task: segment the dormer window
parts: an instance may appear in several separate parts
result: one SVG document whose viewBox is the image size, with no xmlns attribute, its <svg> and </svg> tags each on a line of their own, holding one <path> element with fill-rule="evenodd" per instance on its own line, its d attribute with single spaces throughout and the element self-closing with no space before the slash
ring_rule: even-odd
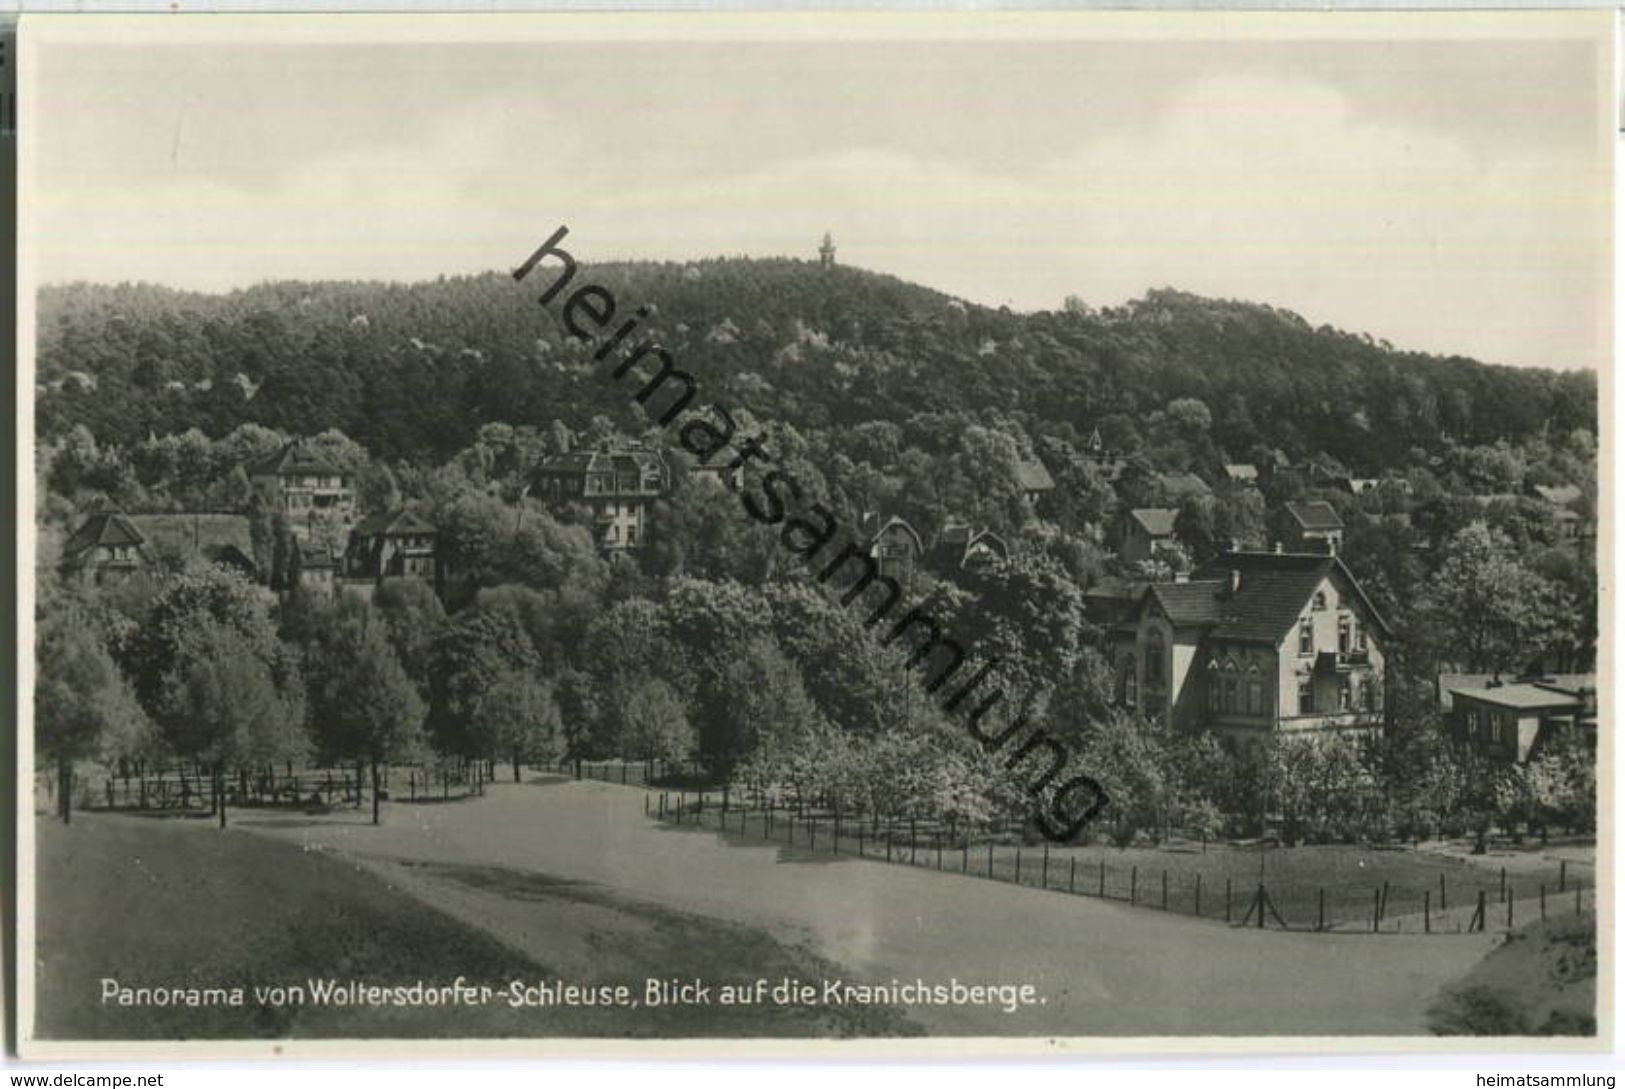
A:
<svg viewBox="0 0 1625 1089">
<path fill-rule="evenodd" d="M 1324 590 L 1318 590 L 1314 595 L 1312 608 L 1317 611 L 1321 611 L 1327 609 L 1327 597 Z"/>
<path fill-rule="evenodd" d="M 1300 624 L 1298 652 L 1300 656 L 1311 656 L 1314 652 L 1314 636 L 1313 621 L 1309 618 L 1303 618 Z"/>
</svg>

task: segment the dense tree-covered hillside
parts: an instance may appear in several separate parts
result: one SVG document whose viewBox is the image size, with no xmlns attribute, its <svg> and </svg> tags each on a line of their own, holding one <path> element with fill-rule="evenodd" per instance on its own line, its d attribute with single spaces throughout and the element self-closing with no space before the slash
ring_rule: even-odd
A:
<svg viewBox="0 0 1625 1089">
<path fill-rule="evenodd" d="M 603 283 L 626 311 L 650 305 L 641 333 L 658 337 L 701 382 L 703 396 L 805 429 L 954 414 L 1017 421 L 1030 436 L 1068 439 L 1114 417 L 1119 441 L 1139 442 L 1145 418 L 1179 397 L 1200 399 L 1211 412 L 1211 445 L 1190 456 L 1246 459 L 1272 447 L 1295 459 L 1324 452 L 1357 474 L 1375 476 L 1444 449 L 1596 428 L 1595 376 L 1517 369 L 1395 351 L 1369 337 L 1319 328 L 1284 310 L 1160 290 L 1120 308 L 1096 310 L 1077 302 L 1063 311 L 1023 315 L 971 305 L 890 277 L 790 260 L 729 259 L 680 264 L 581 265 L 575 283 Z M 383 459 L 435 463 L 468 446 L 484 422 L 586 424 L 595 414 L 629 422 L 626 392 L 603 379 L 587 354 L 535 300 L 553 273 L 544 264 L 522 286 L 500 273 L 417 284 L 277 283 L 213 297 L 144 285 L 51 287 L 41 291 L 38 364 L 40 432 L 47 442 L 84 423 L 100 441 L 120 444 L 195 427 L 216 438 L 247 422 L 304 434 L 337 427 Z"/>
</svg>

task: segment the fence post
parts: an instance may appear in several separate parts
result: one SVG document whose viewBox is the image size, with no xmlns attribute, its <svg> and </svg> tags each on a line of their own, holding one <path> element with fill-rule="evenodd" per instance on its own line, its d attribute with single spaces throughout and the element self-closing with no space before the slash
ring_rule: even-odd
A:
<svg viewBox="0 0 1625 1089">
<path fill-rule="evenodd" d="M 1481 888 L 1477 895 L 1477 907 L 1473 918 L 1469 924 L 1469 933 L 1473 930 L 1475 926 L 1481 932 L 1485 929 L 1486 919 L 1486 893 Z"/>
<path fill-rule="evenodd" d="M 1567 864 L 1566 860 L 1560 860 L 1559 889 L 1560 893 L 1566 891 L 1566 868 Z"/>
<path fill-rule="evenodd" d="M 887 823 L 886 848 L 886 860 L 888 863 L 892 861 L 892 829 L 891 822 L 889 819 Z"/>
<path fill-rule="evenodd" d="M 1380 932 L 1381 907 L 1381 890 L 1374 887 L 1373 894 L 1373 932 Z"/>
<path fill-rule="evenodd" d="M 916 852 L 917 842 L 917 838 L 916 833 L 917 829 L 916 818 L 910 816 L 910 850 L 909 859 L 910 865 L 915 865 L 917 856 Z"/>
<path fill-rule="evenodd" d="M 816 840 L 816 820 L 808 822 L 808 846 L 810 851 L 815 850 Z"/>
<path fill-rule="evenodd" d="M 832 854 L 839 854 L 840 826 L 840 817 L 839 810 L 837 807 L 834 812 L 833 824 L 834 832 L 832 846 Z"/>
<path fill-rule="evenodd" d="M 1106 894 L 1106 864 L 1103 858 L 1099 864 L 1098 887 L 1098 895 L 1103 899 Z"/>
<path fill-rule="evenodd" d="M 1445 875 L 1442 871 L 1439 876 L 1440 908 L 1442 913 L 1447 910 L 1446 891 L 1446 880 Z"/>
<path fill-rule="evenodd" d="M 621 781 L 622 785 L 627 785 L 627 764 L 623 761 L 621 768 Z"/>
<path fill-rule="evenodd" d="M 1014 881 L 1018 886 L 1021 882 L 1021 848 L 1018 844 L 1016 848 L 1015 858 Z"/>
<path fill-rule="evenodd" d="M 650 798 L 647 792 L 645 794 L 645 814 L 648 815 L 650 811 Z"/>
<path fill-rule="evenodd" d="M 962 874 L 968 873 L 968 852 L 969 844 L 968 837 L 962 845 Z"/>
<path fill-rule="evenodd" d="M 1072 856 L 1070 860 L 1068 887 L 1069 893 L 1076 893 L 1076 857 Z"/>
<path fill-rule="evenodd" d="M 1507 899 L 1506 869 L 1503 865 L 1500 869 L 1500 897 L 1503 902 Z"/>
<path fill-rule="evenodd" d="M 858 842 L 860 857 L 864 856 L 864 837 L 863 822 L 860 820 L 858 827 Z"/>
<path fill-rule="evenodd" d="M 1166 911 L 1168 903 L 1168 882 L 1166 869 L 1163 869 L 1161 879 L 1161 910 Z"/>
<path fill-rule="evenodd" d="M 1509 891 L 1506 901 L 1507 911 L 1507 920 L 1506 924 L 1509 931 L 1513 926 L 1514 906 L 1515 896 Z"/>
<path fill-rule="evenodd" d="M 1201 903 L 1202 875 L 1198 872 L 1195 877 L 1194 914 L 1199 917 L 1201 914 Z"/>
<path fill-rule="evenodd" d="M 1431 912 L 1430 910 L 1431 890 L 1424 890 L 1424 933 L 1431 933 Z"/>
<path fill-rule="evenodd" d="M 1324 931 L 1325 927 L 1325 902 L 1324 887 L 1322 886 L 1318 889 L 1317 902 L 1317 921 L 1316 932 Z"/>
<path fill-rule="evenodd" d="M 1582 883 L 1577 881 L 1576 886 L 1575 911 L 1576 916 L 1582 915 Z"/>
<path fill-rule="evenodd" d="M 1232 879 L 1227 876 L 1225 888 L 1225 921 L 1229 924 L 1232 920 Z"/>
<path fill-rule="evenodd" d="M 1137 865 L 1131 868 L 1131 878 L 1130 901 L 1131 905 L 1135 905 L 1137 898 Z"/>
<path fill-rule="evenodd" d="M 1382 887 L 1381 901 L 1379 914 L 1381 918 L 1386 918 L 1386 909 L 1389 893 L 1389 882 L 1385 880 Z"/>
<path fill-rule="evenodd" d="M 1048 886 L 1047 881 L 1047 876 L 1049 865 L 1049 847 L 1047 841 L 1043 847 L 1043 856 L 1041 874 L 1041 887 L 1047 890 Z"/>
<path fill-rule="evenodd" d="M 939 828 L 934 834 L 934 842 L 936 858 L 936 867 L 940 872 L 943 867 L 941 833 Z"/>
<path fill-rule="evenodd" d="M 991 879 L 993 876 L 994 852 L 994 844 L 990 841 L 988 845 L 987 866 L 987 876 Z"/>
<path fill-rule="evenodd" d="M 1546 918 L 1546 886 L 1542 883 L 1539 887 L 1539 897 L 1540 917 L 1543 922 Z"/>
</svg>

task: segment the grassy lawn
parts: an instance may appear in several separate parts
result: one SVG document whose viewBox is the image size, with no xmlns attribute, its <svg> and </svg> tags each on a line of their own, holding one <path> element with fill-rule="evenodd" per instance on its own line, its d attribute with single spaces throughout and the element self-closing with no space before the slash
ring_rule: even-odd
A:
<svg viewBox="0 0 1625 1089">
<path fill-rule="evenodd" d="M 1596 918 L 1589 912 L 1581 917 L 1568 917 L 1536 923 L 1512 933 L 1460 982 L 1444 988 L 1429 1012 L 1430 1027 L 1438 1035 L 1596 1035 Z"/>
<path fill-rule="evenodd" d="M 680 1006 L 635 1009 L 511 1008 L 504 1002 L 475 1007 L 268 1006 L 254 1002 L 251 987 L 330 977 L 382 985 L 445 984 L 459 976 L 492 986 L 557 979 L 556 973 L 487 934 L 428 906 L 378 877 L 335 858 L 236 830 L 219 833 L 207 822 L 82 815 L 69 828 L 45 818 L 38 823 L 36 1035 L 43 1039 L 152 1039 L 312 1037 L 656 1037 L 774 1035 L 885 1035 L 912 1031 L 896 1013 L 883 1008 L 758 1010 L 752 1007 Z M 548 935 L 555 912 L 564 931 L 591 905 L 595 942 L 613 955 L 623 926 L 637 957 L 585 957 L 601 974 L 570 974 L 573 983 L 627 983 L 640 992 L 644 976 L 715 975 L 721 967 L 737 978 L 820 977 L 839 973 L 807 952 L 731 924 L 627 902 L 605 911 L 604 892 L 507 874 L 470 871 L 451 875 L 461 882 L 520 899 L 531 925 Z M 104 976 L 130 986 L 250 988 L 244 1007 L 124 1007 L 100 1001 Z M 563 963 L 582 964 L 583 949 L 559 950 Z"/>
<path fill-rule="evenodd" d="M 1229 886 L 1229 919 L 1241 922 L 1262 879 L 1275 910 L 1292 929 L 1313 929 L 1320 920 L 1322 892 L 1327 929 L 1359 930 L 1371 928 L 1375 901 L 1387 884 L 1383 929 L 1420 929 L 1424 903 L 1434 918 L 1472 905 L 1483 890 L 1492 930 L 1505 922 L 1500 860 L 1471 861 L 1434 851 L 1331 845 L 1263 849 L 1227 845 L 1178 842 L 1158 847 L 1050 847 L 1046 870 L 1044 846 L 993 845 L 982 843 L 963 847 L 945 842 L 939 855 L 937 841 L 922 825 L 911 846 L 907 825 L 899 825 L 889 846 L 889 861 L 1095 896 L 1161 909 L 1166 881 L 1167 910 L 1224 921 Z M 1545 885 L 1550 914 L 1573 913 L 1576 884 L 1585 885 L 1584 906 L 1591 908 L 1591 867 L 1569 865 L 1562 895 L 1558 861 L 1520 857 L 1507 870 L 1507 891 L 1513 902 L 1515 922 L 1536 916 L 1540 887 Z M 762 813 L 733 810 L 726 817 L 728 833 L 753 839 L 767 838 L 811 853 L 828 854 L 836 848 L 833 821 L 823 815 L 810 835 L 806 819 L 791 824 L 785 811 L 776 813 L 770 830 Z M 861 846 L 864 857 L 886 862 L 889 845 L 866 828 Z M 838 849 L 842 855 L 858 855 L 860 847 L 857 828 L 844 823 Z M 713 798 L 700 816 L 707 826 L 717 828 L 722 818 Z M 695 819 L 691 808 L 684 809 L 685 822 Z M 1452 916 L 1443 926 L 1454 929 L 1458 921 Z"/>
</svg>

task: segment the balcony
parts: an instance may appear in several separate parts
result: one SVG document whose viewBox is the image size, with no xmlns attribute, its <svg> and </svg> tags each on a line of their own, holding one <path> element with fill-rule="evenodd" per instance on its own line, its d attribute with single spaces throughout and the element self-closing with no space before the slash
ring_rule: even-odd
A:
<svg viewBox="0 0 1625 1089">
<path fill-rule="evenodd" d="M 1318 654 L 1315 667 L 1317 671 L 1344 673 L 1369 668 L 1371 664 L 1369 649 L 1357 649 L 1345 651 L 1323 651 Z"/>
</svg>

